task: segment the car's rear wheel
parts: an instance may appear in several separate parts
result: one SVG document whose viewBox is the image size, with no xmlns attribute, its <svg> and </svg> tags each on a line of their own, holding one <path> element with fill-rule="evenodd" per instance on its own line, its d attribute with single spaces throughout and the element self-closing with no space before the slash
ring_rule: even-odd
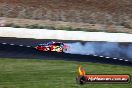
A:
<svg viewBox="0 0 132 88">
<path fill-rule="evenodd" d="M 56 52 L 63 52 L 63 51 L 62 47 L 58 46 L 57 48 L 56 46 Z"/>
<path fill-rule="evenodd" d="M 52 50 L 48 47 L 44 49 L 46 50 L 44 51 L 50 51 Z"/>
<path fill-rule="evenodd" d="M 66 52 L 68 50 L 65 48 L 63 48 L 63 52 Z"/>
</svg>

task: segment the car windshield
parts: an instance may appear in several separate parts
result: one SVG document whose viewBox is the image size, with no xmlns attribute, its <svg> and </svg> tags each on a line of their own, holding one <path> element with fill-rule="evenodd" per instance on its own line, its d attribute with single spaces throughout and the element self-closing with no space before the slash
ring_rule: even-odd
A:
<svg viewBox="0 0 132 88">
<path fill-rule="evenodd" d="M 54 43 L 53 42 L 49 42 L 46 44 L 50 45 Z"/>
<path fill-rule="evenodd" d="M 40 46 L 44 46 L 48 44 L 43 43 L 45 44 L 39 44 Z"/>
</svg>

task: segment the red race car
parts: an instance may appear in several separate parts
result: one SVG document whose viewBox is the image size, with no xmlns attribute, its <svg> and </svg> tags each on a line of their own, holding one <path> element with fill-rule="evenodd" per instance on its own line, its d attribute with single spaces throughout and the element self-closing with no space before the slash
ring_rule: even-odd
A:
<svg viewBox="0 0 132 88">
<path fill-rule="evenodd" d="M 49 51 L 59 52 L 63 52 L 67 51 L 67 50 L 69 47 L 63 43 L 61 42 L 55 42 L 51 41 L 53 42 L 49 42 L 45 44 L 40 44 L 35 47 L 37 50 L 44 51 L 48 51 L 51 52 Z"/>
</svg>

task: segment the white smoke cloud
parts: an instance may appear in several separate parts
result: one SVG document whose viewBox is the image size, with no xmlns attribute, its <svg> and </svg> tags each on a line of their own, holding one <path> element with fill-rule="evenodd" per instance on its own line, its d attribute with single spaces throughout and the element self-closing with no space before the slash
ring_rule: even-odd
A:
<svg viewBox="0 0 132 88">
<path fill-rule="evenodd" d="M 91 44 L 87 44 L 83 45 L 81 43 L 77 42 L 78 43 L 68 43 L 67 45 L 71 47 L 66 51 L 66 53 L 79 54 L 89 55 L 90 54 L 95 54 L 95 52 L 94 48 Z"/>
<path fill-rule="evenodd" d="M 125 45 L 117 43 L 103 42 L 88 42 L 84 44 L 80 43 L 81 42 L 78 42 L 74 43 L 67 43 L 68 47 L 69 45 L 70 47 L 66 52 L 66 53 L 77 54 L 90 55 L 88 54 L 95 55 L 95 54 L 98 55 L 113 57 L 114 59 L 114 57 L 118 58 L 122 58 L 127 59 L 125 58 L 129 59 L 128 58 L 132 60 L 132 44 Z"/>
</svg>

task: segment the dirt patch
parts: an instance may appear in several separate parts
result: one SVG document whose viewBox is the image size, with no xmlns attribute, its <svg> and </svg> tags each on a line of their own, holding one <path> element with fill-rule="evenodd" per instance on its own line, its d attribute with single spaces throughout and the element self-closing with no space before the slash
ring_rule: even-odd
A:
<svg viewBox="0 0 132 88">
<path fill-rule="evenodd" d="M 114 24 L 118 25 L 127 24 L 127 27 L 130 27 L 130 22 L 128 22 L 132 20 L 132 0 L 0 0 L 0 16 L 8 17 L 21 18 L 35 19 L 44 20 L 60 21 L 73 22 L 80 22 L 96 24 Z"/>
<path fill-rule="evenodd" d="M 58 28 L 64 30 L 67 28 L 71 28 L 73 30 L 77 30 L 79 29 L 81 31 L 86 31 L 95 32 L 99 31 L 110 32 L 119 32 L 128 33 L 132 33 L 132 29 L 124 27 L 124 26 L 111 25 L 101 24 L 93 24 L 80 22 L 76 23 L 78 22 L 67 22 L 59 21 L 43 20 L 39 20 L 23 19 L 11 18 L 7 18 L 3 17 L 5 18 L 0 18 L 0 26 L 4 26 L 8 24 L 13 24 L 17 26 L 20 26 L 25 27 L 31 25 L 35 25 L 37 24 L 39 26 L 45 26 Z"/>
</svg>

